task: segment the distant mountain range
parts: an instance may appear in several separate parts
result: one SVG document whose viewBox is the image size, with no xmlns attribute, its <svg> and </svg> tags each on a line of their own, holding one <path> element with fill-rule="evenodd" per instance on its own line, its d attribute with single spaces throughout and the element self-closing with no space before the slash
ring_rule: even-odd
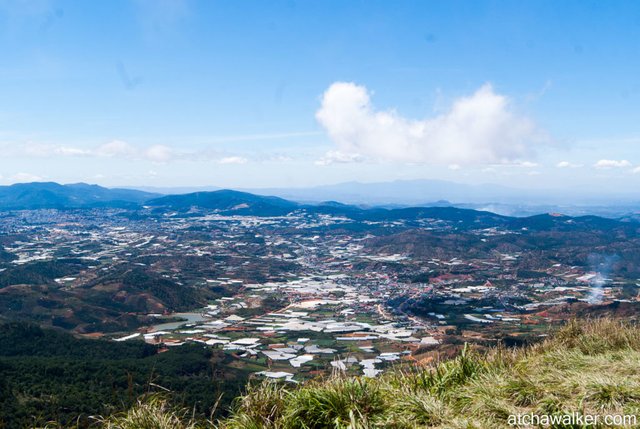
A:
<svg viewBox="0 0 640 429">
<path fill-rule="evenodd" d="M 461 203 L 485 203 L 489 201 L 504 201 L 521 198 L 523 194 L 522 190 L 492 184 L 470 185 L 438 180 L 398 180 L 400 181 L 371 183 L 350 182 L 306 188 L 287 188 L 253 189 L 247 190 L 252 193 L 275 195 L 285 198 L 300 201 L 316 202 L 326 200 L 335 200 L 350 204 L 381 205 L 420 205 L 430 202 L 443 200 Z"/>
<path fill-rule="evenodd" d="M 314 203 L 332 200 L 339 201 L 347 204 L 366 205 L 419 205 L 434 201 L 453 201 L 459 203 L 485 203 L 489 201 L 521 201 L 524 193 L 531 194 L 531 191 L 491 184 L 471 185 L 439 180 L 397 180 L 399 181 L 372 183 L 348 182 L 336 184 L 302 188 L 243 188 L 238 190 L 260 195 L 271 195 L 295 201 Z M 220 187 L 184 187 L 168 188 L 142 187 L 141 190 L 165 194 L 179 194 L 220 190 Z M 546 191 L 541 191 L 539 195 L 549 195 Z"/>
<path fill-rule="evenodd" d="M 23 183 L 6 186 L 0 186 L 0 209 L 11 210 L 11 209 L 68 208 L 101 207 L 107 206 L 114 207 L 127 207 L 136 206 L 159 195 L 157 194 L 136 190 L 126 189 L 110 189 L 99 186 L 82 183 L 62 185 L 54 182 L 35 182 L 33 183 Z"/>
<path fill-rule="evenodd" d="M 296 195 L 286 198 L 293 190 L 280 190 L 277 196 L 268 195 L 265 189 L 246 192 L 231 190 L 217 190 L 165 195 L 145 190 L 109 188 L 82 183 L 63 185 L 51 182 L 37 182 L 0 186 L 0 210 L 51 208 L 61 209 L 101 207 L 139 208 L 143 205 L 159 209 L 165 208 L 184 212 L 194 207 L 230 214 L 267 216 L 284 215 L 302 209 L 312 212 L 348 216 L 355 219 L 383 220 L 400 216 L 418 218 L 426 216 L 430 213 L 438 213 L 441 208 L 471 209 L 503 216 L 529 216 L 542 213 L 559 212 L 576 216 L 595 214 L 607 217 L 638 216 L 634 215 L 640 208 L 640 204 L 629 203 L 618 205 L 586 206 L 554 205 L 529 205 L 492 202 L 477 203 L 469 202 L 456 204 L 435 197 L 462 195 L 470 190 L 470 185 L 452 184 L 448 182 L 420 181 L 374 184 L 354 183 L 317 188 L 317 195 L 310 189 L 297 191 Z M 371 195 L 375 193 L 381 204 L 344 204 L 350 200 L 346 195 L 351 195 L 352 200 L 361 193 Z M 485 185 L 473 188 L 484 194 L 490 191 L 508 193 L 515 190 L 491 185 Z M 396 201 L 415 193 L 418 202 L 411 204 L 394 203 L 390 195 L 396 192 Z M 316 198 L 302 198 L 306 195 Z"/>
<path fill-rule="evenodd" d="M 164 196 L 147 201 L 144 206 L 160 210 L 174 210 L 179 212 L 188 213 L 196 209 L 214 210 L 223 215 L 284 216 L 297 211 L 312 214 L 320 214 L 344 217 L 354 221 L 383 222 L 403 221 L 417 225 L 423 220 L 445 221 L 461 229 L 476 229 L 502 227 L 514 230 L 567 230 L 576 231 L 625 229 L 636 230 L 639 224 L 631 219 L 612 219 L 596 216 L 580 216 L 574 217 L 558 214 L 541 214 L 524 217 L 510 217 L 486 211 L 445 206 L 394 208 L 364 208 L 331 201 L 314 204 L 303 204 L 271 196 L 261 196 L 249 193 L 229 190 L 216 191 Z"/>
<path fill-rule="evenodd" d="M 591 189 L 524 189 L 492 184 L 484 184 L 472 185 L 439 180 L 397 180 L 399 181 L 372 183 L 348 182 L 338 184 L 304 188 L 247 188 L 238 190 L 259 195 L 274 196 L 298 202 L 315 204 L 325 201 L 340 201 L 341 203 L 362 206 L 395 208 L 400 207 L 451 206 L 491 211 L 497 213 L 513 216 L 527 216 L 548 212 L 560 212 L 573 215 L 584 215 L 593 214 L 611 217 L 619 216 L 640 210 L 640 197 L 635 194 L 611 192 L 598 193 Z M 183 188 L 140 188 L 146 191 L 167 194 L 178 194 L 221 190 L 216 187 Z"/>
</svg>

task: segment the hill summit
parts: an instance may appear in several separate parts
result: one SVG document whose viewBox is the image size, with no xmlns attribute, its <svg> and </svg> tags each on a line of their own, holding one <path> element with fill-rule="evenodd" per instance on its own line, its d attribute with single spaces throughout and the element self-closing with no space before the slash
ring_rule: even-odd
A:
<svg viewBox="0 0 640 429">
<path fill-rule="evenodd" d="M 250 193 L 231 190 L 218 190 L 220 191 L 200 192 L 176 195 L 169 195 L 153 199 L 145 203 L 149 206 L 158 206 L 170 208 L 176 210 L 183 210 L 195 207 L 212 210 L 217 210 L 234 214 L 270 216 L 287 214 L 298 207 L 297 203 L 277 197 L 255 195 Z"/>
</svg>

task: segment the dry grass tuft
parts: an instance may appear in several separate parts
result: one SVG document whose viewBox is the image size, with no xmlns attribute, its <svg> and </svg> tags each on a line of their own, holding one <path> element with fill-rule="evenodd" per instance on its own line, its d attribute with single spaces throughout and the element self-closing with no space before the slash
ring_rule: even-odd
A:
<svg viewBox="0 0 640 429">
<path fill-rule="evenodd" d="M 534 413 L 559 415 L 575 412 L 586 414 L 632 414 L 640 417 L 640 329 L 633 325 L 609 319 L 570 321 L 553 336 L 543 342 L 527 348 L 515 349 L 496 348 L 482 355 L 466 347 L 458 357 L 427 367 L 400 367 L 375 379 L 351 378 L 337 374 L 325 380 L 312 381 L 294 388 L 269 381 L 248 386 L 246 393 L 237 399 L 230 418 L 215 423 L 197 421 L 187 411 L 172 409 L 164 398 L 153 396 L 144 398 L 128 412 L 98 420 L 96 426 L 101 429 L 195 429 L 203 427 L 223 429 L 273 429 L 476 428 L 508 428 L 508 415 Z"/>
</svg>

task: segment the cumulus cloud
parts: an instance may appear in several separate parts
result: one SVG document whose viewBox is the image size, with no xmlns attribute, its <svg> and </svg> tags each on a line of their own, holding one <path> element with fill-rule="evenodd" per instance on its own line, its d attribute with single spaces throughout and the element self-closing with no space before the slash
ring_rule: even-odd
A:
<svg viewBox="0 0 640 429">
<path fill-rule="evenodd" d="M 163 164 L 176 161 L 193 162 L 214 162 L 220 164 L 232 164 L 241 165 L 250 162 L 248 158 L 231 153 L 208 149 L 202 150 L 189 150 L 179 151 L 169 146 L 159 144 L 148 146 L 139 147 L 122 140 L 113 140 L 94 147 L 80 147 L 64 145 L 30 143 L 24 144 L 0 142 L 0 157 L 20 157 L 24 156 L 41 158 L 60 157 L 87 157 L 121 159 L 132 161 L 147 161 L 157 164 Z M 270 161 L 283 162 L 291 161 L 292 158 L 281 156 L 269 158 Z"/>
<path fill-rule="evenodd" d="M 29 173 L 21 172 L 20 172 L 8 177 L 8 181 L 11 183 L 20 183 L 35 182 L 44 181 L 43 177 Z"/>
<path fill-rule="evenodd" d="M 155 145 L 148 148 L 144 151 L 144 157 L 149 160 L 153 162 L 160 163 L 165 163 L 169 161 L 173 158 L 173 151 L 170 147 L 162 145 Z"/>
<path fill-rule="evenodd" d="M 568 161 L 561 161 L 556 164 L 557 169 L 558 168 L 578 168 L 582 166 L 583 165 L 577 164 L 575 164 Z"/>
<path fill-rule="evenodd" d="M 65 145 L 47 144 L 28 143 L 23 145 L 10 145 L 6 147 L 4 152 L 14 156 L 45 157 L 52 157 L 56 156 L 69 157 L 89 157 L 120 158 L 136 160 L 146 160 L 158 163 L 164 163 L 176 158 L 174 151 L 169 146 L 159 145 L 155 145 L 144 148 L 139 148 L 127 142 L 120 140 L 113 140 L 94 147 L 78 147 Z"/>
<path fill-rule="evenodd" d="M 513 112 L 508 98 L 495 92 L 491 85 L 486 84 L 471 95 L 456 100 L 447 112 L 438 116 L 421 120 L 408 119 L 393 111 L 377 111 L 372 104 L 369 91 L 363 86 L 345 82 L 338 82 L 331 85 L 322 96 L 321 105 L 315 116 L 338 148 L 319 162 L 326 164 L 338 160 L 355 161 L 364 159 L 409 163 L 458 164 L 456 165 L 503 163 L 518 160 L 534 152 L 532 144 L 543 140 L 539 131 L 531 120 Z"/>
<path fill-rule="evenodd" d="M 85 149 L 67 146 L 61 146 L 56 148 L 55 149 L 55 153 L 60 155 L 67 156 L 82 156 L 90 154 L 90 151 L 85 150 Z"/>
<path fill-rule="evenodd" d="M 120 140 L 113 140 L 113 141 L 103 144 L 96 148 L 92 153 L 99 156 L 109 157 L 126 156 L 131 156 L 135 155 L 137 151 L 135 147 L 128 143 Z"/>
<path fill-rule="evenodd" d="M 517 167 L 528 168 L 534 168 L 539 166 L 539 164 L 534 162 L 528 161 L 523 161 L 519 162 L 516 162 L 509 164 Z"/>
<path fill-rule="evenodd" d="M 360 162 L 364 161 L 364 157 L 357 153 L 353 153 L 338 151 L 328 151 L 325 156 L 315 162 L 315 164 L 323 166 L 332 164 L 337 163 L 345 163 Z"/>
<path fill-rule="evenodd" d="M 291 162 L 295 159 L 290 156 L 285 155 L 281 154 L 273 154 L 263 159 L 268 162 L 273 162 L 286 163 Z"/>
<path fill-rule="evenodd" d="M 165 163 L 171 161 L 174 157 L 174 152 L 170 147 L 163 145 L 153 145 L 144 149 L 140 149 L 124 141 L 118 140 L 113 141 L 103 144 L 92 150 L 88 151 L 89 154 L 104 157 L 115 157 L 133 159 L 142 159 L 158 163 Z M 71 155 L 74 153 L 68 153 Z"/>
<path fill-rule="evenodd" d="M 217 162 L 220 164 L 245 164 L 248 162 L 247 158 L 242 157 L 238 156 L 230 156 L 219 159 Z"/>
<path fill-rule="evenodd" d="M 55 155 L 70 156 L 81 156 L 89 154 L 91 152 L 84 149 L 62 145 L 58 146 L 43 144 L 27 143 L 24 147 L 24 154 L 28 156 L 39 157 L 47 157 Z"/>
<path fill-rule="evenodd" d="M 41 144 L 30 144 L 25 146 L 24 150 L 24 154 L 28 156 L 40 157 L 63 156 L 89 156 L 111 158 L 141 159 L 159 163 L 164 163 L 170 161 L 173 157 L 174 153 L 170 147 L 162 145 L 155 145 L 141 149 L 134 146 L 127 142 L 120 140 L 113 140 L 92 148 L 85 148 L 61 145 Z"/>
<path fill-rule="evenodd" d="M 633 166 L 628 160 L 619 160 L 601 159 L 594 164 L 594 167 L 598 169 L 626 168 Z"/>
</svg>

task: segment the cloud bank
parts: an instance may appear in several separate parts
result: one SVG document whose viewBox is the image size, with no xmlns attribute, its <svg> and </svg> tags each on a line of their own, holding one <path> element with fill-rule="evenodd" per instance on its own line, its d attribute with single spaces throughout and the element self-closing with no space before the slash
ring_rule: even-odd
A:
<svg viewBox="0 0 640 429">
<path fill-rule="evenodd" d="M 363 86 L 347 82 L 336 82 L 329 87 L 322 96 L 320 109 L 316 113 L 316 119 L 325 129 L 337 149 L 328 153 L 319 163 L 326 164 L 333 162 L 351 162 L 365 159 L 406 163 L 459 165 L 509 163 L 534 154 L 534 144 L 543 141 L 542 135 L 531 120 L 514 112 L 507 97 L 496 93 L 490 84 L 484 85 L 471 95 L 456 100 L 446 113 L 430 118 L 419 120 L 408 119 L 393 111 L 377 111 L 372 104 L 369 91 Z"/>
<path fill-rule="evenodd" d="M 577 164 L 567 161 L 561 161 L 556 164 L 557 169 L 558 168 L 578 168 L 582 166 L 581 164 Z"/>
<path fill-rule="evenodd" d="M 31 143 L 20 144 L 0 143 L 0 158 L 21 157 L 47 158 L 62 157 L 108 158 L 132 161 L 145 161 L 160 164 L 165 164 L 177 161 L 206 162 L 210 161 L 220 164 L 234 164 L 238 165 L 245 164 L 251 160 L 247 158 L 217 150 L 180 151 L 168 146 L 159 144 L 143 147 L 138 147 L 122 140 L 113 140 L 94 147 L 82 147 L 66 145 Z"/>
<path fill-rule="evenodd" d="M 617 160 L 605 159 L 601 159 L 594 164 L 594 167 L 598 169 L 624 168 L 628 168 L 632 166 L 631 162 L 627 160 Z"/>
</svg>

